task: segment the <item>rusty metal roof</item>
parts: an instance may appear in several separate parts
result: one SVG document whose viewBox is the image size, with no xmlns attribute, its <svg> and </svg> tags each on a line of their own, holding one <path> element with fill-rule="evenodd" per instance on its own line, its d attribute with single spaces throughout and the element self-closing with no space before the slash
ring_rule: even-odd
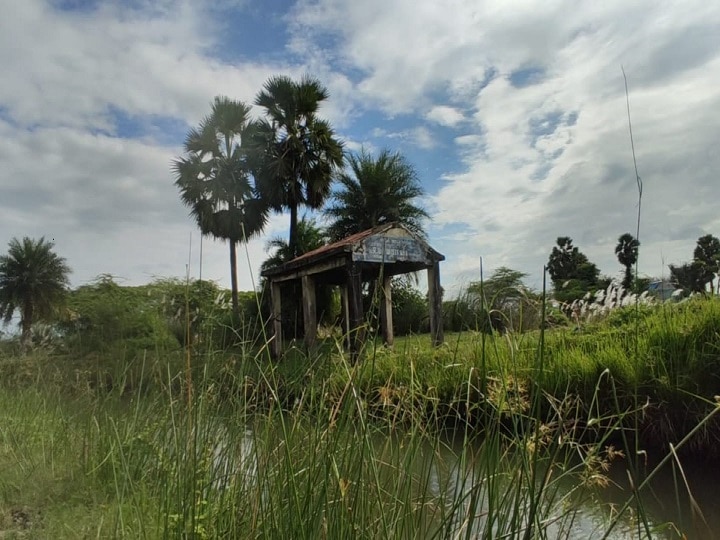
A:
<svg viewBox="0 0 720 540">
<path fill-rule="evenodd" d="M 310 266 L 320 261 L 326 260 L 338 255 L 352 252 L 354 248 L 366 238 L 384 233 L 392 229 L 402 229 L 423 246 L 428 254 L 435 260 L 441 261 L 446 258 L 427 244 L 427 242 L 401 224 L 393 222 L 386 224 L 354 234 L 336 242 L 321 247 L 301 255 L 281 265 L 266 270 L 260 275 L 267 276 L 280 275 L 306 266 Z"/>
</svg>

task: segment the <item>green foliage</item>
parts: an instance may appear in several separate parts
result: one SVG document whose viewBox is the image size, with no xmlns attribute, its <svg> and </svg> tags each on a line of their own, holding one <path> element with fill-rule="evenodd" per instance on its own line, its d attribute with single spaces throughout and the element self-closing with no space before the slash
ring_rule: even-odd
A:
<svg viewBox="0 0 720 540">
<path fill-rule="evenodd" d="M 384 150 L 375 158 L 363 150 L 360 154 L 351 155 L 348 159 L 351 173 L 342 171 L 338 178 L 341 188 L 332 193 L 332 202 L 325 210 L 325 214 L 331 221 L 328 231 L 331 241 L 337 241 L 353 234 L 388 223 L 395 222 L 402 224 L 421 237 L 425 236 L 423 221 L 429 217 L 426 211 L 415 203 L 424 193 L 413 166 L 399 153 L 391 154 L 389 150 Z"/>
<path fill-rule="evenodd" d="M 720 301 L 700 298 L 678 305 L 665 305 L 644 311 L 627 310 L 583 331 L 547 331 L 543 348 L 538 334 L 452 335 L 443 347 L 432 349 L 428 335 L 397 339 L 394 349 L 369 348 L 356 364 L 337 347 L 320 355 L 267 364 L 263 355 L 205 353 L 191 360 L 192 403 L 185 398 L 183 362 L 158 359 L 128 395 L 82 385 L 89 369 L 70 357 L 0 357 L 0 529 L 10 537 L 55 538 L 254 538 L 258 537 L 357 538 L 473 537 L 485 530 L 487 537 L 576 538 L 580 522 L 599 519 L 581 534 L 598 538 L 620 524 L 631 535 L 653 538 L 668 530 L 687 535 L 698 531 L 670 514 L 652 515 L 644 497 L 656 468 L 640 474 L 635 466 L 659 454 L 651 441 L 661 442 L 663 461 L 680 462 L 687 450 L 717 457 L 718 407 L 713 397 L 720 370 L 717 336 L 720 331 Z M 597 490 L 628 476 L 618 500 L 604 508 Z M 660 521 L 675 520 L 673 527 L 659 528 Z M 681 499 L 685 488 L 677 488 L 674 498 Z M 612 478 L 606 469 L 621 468 Z M 637 446 L 625 434 L 638 436 Z M 685 470 L 672 469 L 685 480 Z M 638 509 L 628 517 L 626 507 Z"/>
<path fill-rule="evenodd" d="M 679 265 L 669 265 L 671 276 L 671 281 L 678 287 L 689 293 L 707 293 L 709 283 L 709 294 L 717 293 L 714 286 L 714 279 L 720 272 L 720 240 L 712 235 L 708 234 L 698 238 L 692 262 Z M 720 280 L 718 280 L 718 289 L 720 289 Z"/>
<path fill-rule="evenodd" d="M 242 341 L 239 336 L 258 336 L 259 320 L 255 294 L 251 292 L 240 292 L 238 296 L 239 308 L 237 312 L 231 311 L 229 291 L 220 289 L 215 282 L 194 280 L 187 282 L 175 279 L 167 279 L 154 281 L 148 288 L 156 302 L 169 328 L 180 344 L 213 349 L 224 349 L 236 345 Z"/>
<path fill-rule="evenodd" d="M 467 292 L 468 296 L 479 311 L 477 319 L 485 322 L 479 327 L 486 330 L 491 329 L 499 331 L 517 331 L 521 332 L 540 328 L 540 297 L 528 288 L 522 281 L 528 274 L 505 267 L 500 267 L 494 271 L 490 277 L 482 282 L 471 282 Z"/>
<path fill-rule="evenodd" d="M 583 297 L 586 293 L 596 291 L 599 285 L 599 270 L 595 264 L 590 262 L 585 255 L 574 246 L 571 237 L 558 237 L 557 245 L 553 248 L 549 258 L 547 268 L 553 283 L 555 299 L 561 302 L 570 302 Z"/>
<path fill-rule="evenodd" d="M 317 80 L 311 77 L 303 77 L 298 83 L 286 76 L 270 77 L 256 99 L 255 104 L 265 109 L 266 118 L 257 122 L 253 150 L 257 157 L 256 170 L 260 192 L 264 201 L 276 211 L 290 210 L 290 220 L 289 249 L 293 259 L 298 254 L 297 215 L 300 206 L 316 209 L 321 207 L 329 194 L 333 172 L 343 164 L 343 145 L 336 137 L 331 125 L 317 116 L 319 105 L 328 98 L 327 89 Z"/>
<path fill-rule="evenodd" d="M 169 328 L 162 310 L 174 308 L 169 304 L 162 307 L 162 297 L 154 293 L 150 286 L 136 287 L 122 287 L 113 281 L 112 277 L 106 275 L 97 279 L 94 283 L 80 287 L 69 294 L 67 302 L 67 319 L 60 324 L 70 349 L 78 349 L 84 353 L 107 354 L 131 359 L 144 351 L 165 350 L 177 349 L 180 344 Z"/>
<path fill-rule="evenodd" d="M 705 292 L 705 287 L 704 274 L 700 264 L 696 261 L 679 265 L 670 264 L 669 267 L 672 283 L 681 289 L 689 293 L 701 293 Z"/>
<path fill-rule="evenodd" d="M 661 279 L 644 276 L 639 276 L 633 279 L 631 291 L 636 294 L 641 294 L 646 291 L 647 291 L 651 283 L 663 281 Z"/>
<path fill-rule="evenodd" d="M 254 127 L 249 118 L 250 107 L 241 102 L 224 97 L 215 97 L 211 114 L 202 121 L 199 127 L 189 131 L 184 147 L 186 155 L 174 161 L 173 166 L 176 177 L 175 185 L 179 188 L 182 202 L 191 209 L 191 214 L 196 220 L 202 234 L 228 240 L 230 246 L 232 303 L 234 311 L 238 311 L 236 246 L 262 231 L 266 223 L 268 209 L 265 201 L 258 197 L 252 179 L 253 163 L 249 143 L 253 136 Z"/>
<path fill-rule="evenodd" d="M 470 282 L 466 291 L 455 300 L 444 302 L 444 328 L 449 331 L 476 330 L 485 332 L 498 331 L 514 331 L 521 332 L 540 329 L 540 297 L 522 283 L 527 274 L 505 267 L 499 267 L 487 280 Z"/>
<path fill-rule="evenodd" d="M 460 294 L 457 299 L 443 301 L 443 327 L 446 332 L 459 332 L 469 330 L 478 330 L 483 323 L 482 313 L 466 294 Z"/>
<path fill-rule="evenodd" d="M 633 284 L 632 267 L 637 261 L 640 242 L 629 233 L 625 233 L 619 237 L 618 242 L 615 248 L 615 253 L 620 263 L 625 269 L 622 285 L 626 290 L 630 290 Z"/>
<path fill-rule="evenodd" d="M 703 283 L 703 289 L 705 289 L 705 284 L 710 283 L 710 293 L 714 293 L 714 279 L 720 272 L 720 239 L 712 235 L 708 234 L 699 238 L 694 253 L 694 258 L 693 262 L 697 267 L 699 274 L 698 280 Z M 720 292 L 720 280 L 718 286 L 718 292 Z"/>
<path fill-rule="evenodd" d="M 416 289 L 409 278 L 404 276 L 393 278 L 391 283 L 393 311 L 393 330 L 395 335 L 400 336 L 411 334 L 423 333 L 429 331 L 429 311 L 428 302 L 426 296 Z"/>
<path fill-rule="evenodd" d="M 0 256 L 0 318 L 6 324 L 10 322 L 15 311 L 20 311 L 20 323 L 22 331 L 21 341 L 25 345 L 29 343 L 31 326 L 34 322 L 52 318 L 59 303 L 64 299 L 67 289 L 70 270 L 64 259 L 53 252 L 54 244 L 42 238 L 34 240 L 25 236 L 21 242 L 15 238 L 10 241 L 7 255 Z"/>
</svg>

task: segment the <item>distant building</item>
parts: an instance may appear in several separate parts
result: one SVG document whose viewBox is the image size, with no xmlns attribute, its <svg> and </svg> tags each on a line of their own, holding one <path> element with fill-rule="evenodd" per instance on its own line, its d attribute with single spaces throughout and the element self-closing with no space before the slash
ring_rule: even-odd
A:
<svg viewBox="0 0 720 540">
<path fill-rule="evenodd" d="M 680 290 L 677 286 L 668 280 L 657 280 L 659 281 L 654 281 L 649 284 L 647 290 L 649 295 L 654 297 L 662 301 L 668 300 L 675 296 L 675 292 Z"/>
</svg>

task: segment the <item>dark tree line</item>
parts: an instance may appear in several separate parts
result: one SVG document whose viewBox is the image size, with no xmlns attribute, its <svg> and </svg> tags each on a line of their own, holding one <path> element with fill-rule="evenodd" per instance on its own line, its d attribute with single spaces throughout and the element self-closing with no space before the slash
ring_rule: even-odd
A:
<svg viewBox="0 0 720 540">
<path fill-rule="evenodd" d="M 548 272 L 552 281 L 556 299 L 562 302 L 567 302 L 581 298 L 588 292 L 600 288 L 600 272 L 596 265 L 589 260 L 577 247 L 573 245 L 573 240 L 569 237 L 559 237 L 550 255 L 547 266 Z"/>
<path fill-rule="evenodd" d="M 607 286 L 611 281 L 607 278 L 601 278 L 598 268 L 574 245 L 570 237 L 559 237 L 549 256 L 547 268 L 553 285 L 555 298 L 563 303 L 581 298 L 586 294 Z M 674 285 L 688 292 L 720 294 L 720 240 L 711 234 L 707 234 L 698 238 L 691 262 L 679 265 L 669 265 L 671 280 Z M 631 233 L 624 233 L 618 239 L 615 249 L 615 254 L 623 269 L 623 277 L 621 283 L 624 290 L 639 293 L 646 289 L 649 281 L 647 278 L 636 278 L 633 274 L 633 268 L 638 260 L 640 243 Z"/>
<path fill-rule="evenodd" d="M 708 292 L 716 294 L 720 294 L 720 278 L 716 288 L 715 279 L 720 273 L 720 239 L 710 234 L 698 238 L 691 262 L 679 265 L 670 265 L 671 279 L 679 287 L 690 292 L 704 293 Z"/>
</svg>

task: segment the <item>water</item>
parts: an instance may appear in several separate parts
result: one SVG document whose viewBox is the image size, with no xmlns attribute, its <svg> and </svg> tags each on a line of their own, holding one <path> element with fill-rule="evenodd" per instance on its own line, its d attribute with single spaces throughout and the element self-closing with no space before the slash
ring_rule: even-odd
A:
<svg viewBox="0 0 720 540">
<path fill-rule="evenodd" d="M 589 469 L 578 453 L 538 465 L 535 486 L 546 480 L 538 519 L 546 528 L 548 538 L 601 538 L 622 506 L 631 501 L 608 537 L 614 540 L 645 538 L 685 538 L 705 540 L 720 538 L 720 468 L 711 464 L 703 465 L 684 460 L 681 469 L 673 459 L 656 472 L 651 482 L 641 490 L 639 500 L 633 500 L 628 458 L 615 455 L 608 470 L 598 465 Z M 453 508 L 451 530 L 469 532 L 469 537 L 519 537 L 517 531 L 528 524 L 528 487 L 532 484 L 521 470 L 528 455 L 477 441 L 468 445 L 457 439 L 421 438 L 415 441 L 410 434 L 375 434 L 370 437 L 372 451 L 364 455 L 374 461 L 379 473 L 362 481 L 382 483 L 382 490 L 394 493 L 401 480 L 398 476 L 412 477 L 413 497 L 428 506 L 443 506 Z M 296 460 L 290 466 L 297 467 L 296 477 L 300 482 L 304 474 L 314 477 L 308 464 L 322 461 L 308 458 L 309 453 L 321 451 L 315 444 L 322 439 L 312 426 L 307 427 L 307 438 L 296 431 L 293 440 L 285 440 L 279 429 L 268 429 L 267 420 L 247 430 L 241 441 L 234 440 L 234 452 L 221 445 L 216 458 L 224 462 L 226 458 L 241 466 L 247 479 L 263 474 L 256 462 L 270 463 L 272 456 L 286 456 L 277 449 L 287 446 Z M 332 446 L 338 454 L 338 461 L 345 461 L 362 444 L 346 425 L 347 435 L 338 435 Z M 637 464 L 640 483 L 653 469 L 653 465 L 645 463 L 643 455 Z M 430 516 L 428 532 L 432 537 L 432 524 L 443 520 Z M 523 509 L 515 518 L 507 517 L 518 507 Z M 236 451 L 242 454 L 242 461 L 231 455 Z M 487 516 L 505 516 L 495 522 Z"/>
<path fill-rule="evenodd" d="M 565 501 L 573 507 L 567 518 L 559 519 L 557 525 L 548 527 L 549 537 L 588 538 L 599 538 L 605 533 L 611 520 L 627 502 L 632 501 L 607 538 L 618 539 L 648 538 L 645 526 L 650 528 L 652 538 L 680 538 L 716 540 L 720 537 L 720 466 L 713 463 L 702 464 L 683 459 L 674 460 L 657 469 L 648 484 L 641 488 L 639 502 L 633 499 L 632 483 L 630 479 L 630 465 L 627 458 L 615 458 L 607 471 L 597 470 L 605 478 L 589 489 L 579 488 L 576 476 L 562 474 L 569 469 L 583 469 L 582 460 L 569 458 L 554 464 L 550 476 L 555 499 L 559 502 L 555 511 L 550 511 L 548 519 L 567 510 L 563 506 Z M 452 489 L 463 483 L 466 490 L 475 487 L 467 482 L 468 471 L 473 482 L 487 482 L 487 473 L 476 474 L 468 469 L 472 465 L 462 461 L 463 450 L 461 441 L 452 441 L 439 459 L 433 459 L 432 467 L 436 476 L 435 489 Z M 635 464 L 638 486 L 655 469 L 660 460 L 655 463 L 646 463 L 644 457 Z M 638 503 L 642 506 L 647 523 L 638 519 Z M 481 515 L 487 503 L 481 500 L 476 513 Z M 452 477 L 451 482 L 443 482 L 442 477 Z M 548 467 L 540 467 L 546 473 Z M 552 477 L 559 478 L 554 484 Z"/>
</svg>

